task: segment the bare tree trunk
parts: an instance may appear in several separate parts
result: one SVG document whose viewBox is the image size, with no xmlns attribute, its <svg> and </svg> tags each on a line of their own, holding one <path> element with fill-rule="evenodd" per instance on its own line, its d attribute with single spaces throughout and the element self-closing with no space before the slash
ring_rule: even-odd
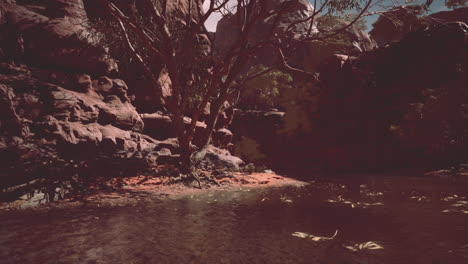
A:
<svg viewBox="0 0 468 264">
<path fill-rule="evenodd" d="M 173 79 L 172 84 L 172 90 L 173 92 L 170 104 L 169 105 L 169 109 L 172 114 L 172 121 L 177 138 L 179 143 L 180 159 L 179 168 L 183 174 L 191 174 L 192 170 L 190 159 L 191 153 L 190 142 L 191 142 L 188 131 L 186 131 L 184 121 L 184 112 L 182 106 L 181 108 L 182 102 L 181 84 L 178 77 Z M 170 76 L 180 76 L 176 65 L 172 59 L 167 66 L 168 72 Z"/>
<path fill-rule="evenodd" d="M 289 10 L 287 5 L 280 5 L 277 10 L 268 11 L 264 9 L 267 3 L 263 0 L 237 1 L 237 12 L 230 14 L 238 17 L 239 36 L 230 50 L 225 56 L 218 56 L 212 49 L 210 54 L 206 56 L 207 62 L 211 65 L 207 71 L 211 80 L 204 95 L 203 100 L 192 117 L 192 121 L 187 127 L 184 123 L 184 113 L 188 94 L 185 85 L 197 81 L 191 76 L 201 74 L 190 67 L 199 58 L 193 56 L 195 47 L 193 41 L 199 33 L 203 32 L 207 33 L 204 24 L 213 12 L 223 12 L 230 13 L 226 7 L 230 0 L 209 0 L 209 8 L 204 12 L 198 4 L 191 0 L 185 24 L 181 23 L 182 28 L 177 27 L 173 28 L 171 20 L 166 17 L 167 0 L 162 0 L 162 8 L 151 0 L 100 0 L 109 11 L 111 15 L 117 18 L 125 36 L 126 43 L 133 55 L 144 68 L 144 73 L 155 82 L 158 76 L 155 75 L 157 67 L 140 55 L 149 52 L 155 61 L 166 67 L 172 82 L 172 98 L 167 106 L 172 114 L 172 120 L 179 142 L 181 172 L 188 176 L 192 176 L 200 182 L 194 169 L 205 156 L 218 120 L 218 116 L 222 112 L 225 100 L 229 101 L 246 87 L 245 83 L 249 80 L 271 71 L 273 67 L 263 70 L 243 79 L 239 79 L 241 70 L 256 51 L 267 45 L 277 46 L 283 62 L 283 66 L 291 70 L 299 70 L 288 66 L 286 58 L 277 42 L 279 36 L 274 35 L 276 27 L 282 18 Z M 330 2 L 326 0 L 320 9 L 312 14 L 309 18 L 292 22 L 285 32 L 292 28 L 296 24 L 311 21 L 307 36 L 299 41 L 288 50 L 294 50 L 298 44 L 308 40 L 324 40 L 344 31 L 357 21 L 367 10 L 373 0 L 368 0 L 358 16 L 348 25 L 321 36 L 311 34 L 315 16 Z M 207 127 L 198 141 L 199 150 L 194 154 L 191 148 L 191 143 L 196 131 L 196 125 L 202 111 L 210 100 L 214 100 L 211 111 L 206 123 Z M 273 19 L 268 35 L 265 40 L 253 46 L 249 45 L 249 36 L 255 23 L 268 19 Z M 144 27 L 137 19 L 137 15 L 142 15 L 156 27 L 152 29 Z M 131 39 L 128 31 L 132 32 L 141 42 L 142 47 L 138 47 Z M 122 12 L 117 6 L 121 7 L 126 12 Z M 196 20 L 191 19 L 196 16 Z"/>
<path fill-rule="evenodd" d="M 191 161 L 193 166 L 195 166 L 203 160 L 206 155 L 207 150 L 212 138 L 212 134 L 216 126 L 218 119 L 219 115 L 223 109 L 222 109 L 225 101 L 224 97 L 222 97 L 217 99 L 217 100 L 213 102 L 211 111 L 210 115 L 207 120 L 206 125 L 206 129 L 199 144 L 199 150 L 193 156 Z"/>
</svg>

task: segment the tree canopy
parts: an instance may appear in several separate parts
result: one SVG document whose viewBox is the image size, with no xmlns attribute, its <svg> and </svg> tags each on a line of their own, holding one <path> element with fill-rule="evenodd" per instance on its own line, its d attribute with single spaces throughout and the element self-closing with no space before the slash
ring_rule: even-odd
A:
<svg viewBox="0 0 468 264">
<path fill-rule="evenodd" d="M 290 66 L 288 62 L 289 56 L 293 54 L 298 46 L 305 41 L 324 41 L 335 38 L 356 24 L 364 27 L 360 19 L 373 4 L 377 4 L 380 0 L 313 0 L 314 8 L 310 7 L 299 16 L 291 15 L 296 9 L 312 5 L 306 0 L 277 1 L 255 0 L 237 0 L 232 7 L 229 0 L 209 0 L 208 6 L 205 10 L 195 1 L 189 1 L 184 14 L 171 14 L 168 10 L 167 1 L 157 2 L 150 0 L 142 0 L 139 4 L 145 5 L 145 16 L 141 17 L 124 13 L 112 0 L 101 0 L 113 18 L 112 23 L 120 29 L 111 33 L 121 39 L 119 47 L 123 46 L 131 61 L 136 63 L 140 68 L 142 73 L 156 85 L 161 71 L 165 71 L 171 81 L 172 94 L 165 104 L 171 115 L 181 150 L 181 166 L 186 173 L 190 173 L 191 169 L 204 156 L 219 115 L 224 109 L 226 101 L 233 101 L 241 94 L 253 95 L 264 104 L 270 104 L 268 98 L 277 94 L 289 81 L 289 77 L 276 70 L 281 69 L 301 73 L 313 79 L 315 75 Z M 208 18 L 216 13 L 231 17 L 236 26 L 232 33 L 233 38 L 230 47 L 221 54 L 211 47 L 213 43 L 212 35 L 206 29 L 204 25 Z M 244 71 L 249 62 L 258 52 L 267 47 L 271 48 L 278 62 L 268 67 L 255 66 Z M 210 103 L 212 112 L 206 121 L 207 129 L 200 142 L 196 152 L 191 145 L 195 132 L 196 124 L 203 112 Z M 349 13 L 353 16 L 334 27 L 324 27 L 319 33 L 314 29 L 321 14 L 327 13 L 331 17 Z M 264 23 L 266 27 L 260 40 L 254 43 L 248 37 L 256 33 L 252 31 L 257 23 Z M 190 108 L 192 123 L 188 126 L 184 125 L 183 118 Z M 297 29 L 299 25 L 308 29 L 298 34 Z M 262 88 L 258 83 L 264 81 L 269 84 Z"/>
</svg>

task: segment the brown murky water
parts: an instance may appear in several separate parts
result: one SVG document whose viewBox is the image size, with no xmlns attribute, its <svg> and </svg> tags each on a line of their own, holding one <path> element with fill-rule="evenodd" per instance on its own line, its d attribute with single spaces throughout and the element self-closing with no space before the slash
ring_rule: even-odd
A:
<svg viewBox="0 0 468 264">
<path fill-rule="evenodd" d="M 9 263 L 347 263 L 424 263 L 457 264 L 468 263 L 468 203 L 466 197 L 467 186 L 458 182 L 451 183 L 446 180 L 401 177 L 393 178 L 370 178 L 361 189 L 362 198 L 358 203 L 343 199 L 344 187 L 334 184 L 315 183 L 304 187 L 287 187 L 264 189 L 239 189 L 228 191 L 209 191 L 175 200 L 156 198 L 149 198 L 129 206 L 111 206 L 101 207 L 91 206 L 43 211 L 26 210 L 0 213 L 0 263 Z M 337 229 L 337 236 L 331 238 Z"/>
</svg>

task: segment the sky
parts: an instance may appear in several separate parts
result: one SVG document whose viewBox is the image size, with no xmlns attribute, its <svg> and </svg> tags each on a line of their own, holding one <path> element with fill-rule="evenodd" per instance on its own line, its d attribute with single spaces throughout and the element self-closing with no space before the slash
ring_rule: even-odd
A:
<svg viewBox="0 0 468 264">
<path fill-rule="evenodd" d="M 217 13 L 213 13 L 210 17 L 206 22 L 205 25 L 209 31 L 214 32 L 216 31 L 216 26 L 217 22 L 221 19 L 221 14 Z M 448 10 L 445 5 L 445 0 L 434 0 L 430 7 L 431 8 L 430 13 L 433 13 Z M 367 21 L 368 30 L 372 29 L 372 24 L 378 19 L 378 15 L 371 16 L 365 17 L 366 23 Z M 400 4 L 405 4 L 405 0 L 385 0 L 381 3 L 384 5 L 392 5 L 394 1 Z M 204 6 L 205 10 L 209 8 L 209 0 L 204 2 Z M 382 8 L 377 7 L 373 7 L 370 11 L 376 11 Z M 230 3 L 227 5 L 233 6 L 236 1 L 231 0 L 232 4 Z M 414 2 L 426 2 L 423 0 L 417 0 Z"/>
</svg>

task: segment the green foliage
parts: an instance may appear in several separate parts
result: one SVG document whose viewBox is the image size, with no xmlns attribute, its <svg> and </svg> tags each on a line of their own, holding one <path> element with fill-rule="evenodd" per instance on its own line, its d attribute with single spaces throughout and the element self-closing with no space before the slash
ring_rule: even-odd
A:
<svg viewBox="0 0 468 264">
<path fill-rule="evenodd" d="M 313 41 L 307 47 L 306 54 L 307 58 L 303 60 L 303 69 L 309 72 L 314 72 L 321 61 L 323 59 L 333 54 L 346 54 L 353 55 L 357 53 L 357 49 L 353 44 L 356 40 L 355 38 L 361 34 L 360 30 L 366 31 L 366 25 L 364 20 L 359 19 L 354 25 L 347 30 L 321 41 Z M 317 18 L 317 27 L 320 32 L 324 32 L 326 33 L 344 27 L 357 15 L 355 14 L 346 18 L 330 15 L 321 16 Z"/>
<path fill-rule="evenodd" d="M 310 116 L 316 114 L 319 110 L 320 93 L 318 87 L 306 82 L 300 81 L 296 81 L 294 84 L 294 88 L 280 98 L 280 107 L 285 110 L 286 114 L 283 126 L 280 133 L 290 136 L 311 132 L 313 126 L 311 122 Z"/>
<path fill-rule="evenodd" d="M 368 27 L 365 20 L 363 19 L 358 19 L 355 23 L 354 25 L 356 28 L 365 32 L 368 30 Z"/>
<path fill-rule="evenodd" d="M 369 1 L 366 0 L 331 0 L 327 5 L 328 14 L 337 14 L 339 15 L 344 13 L 345 11 L 362 8 L 365 3 Z"/>
<path fill-rule="evenodd" d="M 432 23 L 431 19 L 428 19 L 426 15 L 427 10 L 426 10 L 425 6 L 419 5 L 412 5 L 405 8 L 398 8 L 379 17 L 377 21 L 373 24 L 373 28 L 369 33 L 379 42 L 386 42 L 384 43 L 399 41 L 405 34 L 425 28 Z"/>
<path fill-rule="evenodd" d="M 95 20 L 88 21 L 88 26 L 95 31 L 96 38 L 100 45 L 104 47 L 108 47 L 110 55 L 113 58 L 118 62 L 120 77 L 125 79 L 129 77 L 136 79 L 147 79 L 147 76 L 135 66 L 134 57 L 127 46 L 124 34 L 117 21 L 104 19 L 97 19 Z M 150 52 L 143 48 L 144 45 L 139 44 L 140 39 L 137 37 L 132 35 L 132 32 L 128 32 L 130 38 L 135 42 L 135 46 L 142 47 L 143 50 L 140 50 L 140 55 L 146 60 L 151 60 L 152 58 Z"/>
<path fill-rule="evenodd" d="M 241 96 L 238 106 L 242 108 L 246 108 L 263 110 L 267 110 L 271 108 L 277 108 L 287 113 L 282 127 L 280 133 L 291 136 L 300 133 L 310 132 L 312 127 L 310 119 L 310 114 L 317 113 L 319 102 L 319 89 L 307 82 L 295 80 L 288 74 L 278 70 L 274 70 L 269 73 L 252 80 L 248 82 L 245 92 Z M 250 72 L 258 72 L 267 68 L 262 65 L 257 65 Z"/>
<path fill-rule="evenodd" d="M 449 8 L 454 8 L 466 6 L 468 1 L 466 0 L 446 0 L 445 5 Z"/>
<path fill-rule="evenodd" d="M 337 27 L 342 27 L 347 24 L 352 22 L 359 15 L 355 13 L 350 13 L 352 14 L 339 15 L 341 16 L 330 14 L 326 14 L 317 18 L 316 20 L 317 22 L 317 27 L 320 29 L 337 29 Z M 365 19 L 361 18 L 359 18 L 353 25 L 352 27 L 361 30 L 366 31 L 367 27 Z"/>
<path fill-rule="evenodd" d="M 208 76 L 211 63 L 207 58 L 206 52 L 209 48 L 207 40 L 198 35 L 191 35 L 185 33 L 186 26 L 176 14 L 168 14 L 168 25 L 177 58 L 179 76 L 171 76 L 171 78 L 177 78 L 181 84 L 181 93 L 183 100 L 181 103 L 182 108 L 187 112 L 193 111 L 201 101 L 209 80 Z M 149 78 L 146 72 L 142 70 L 141 63 L 137 62 L 133 53 L 129 50 L 124 33 L 116 20 L 112 19 L 101 20 L 97 20 L 89 21 L 89 26 L 95 30 L 97 38 L 101 46 L 109 47 L 110 55 L 118 61 L 120 77 L 124 79 L 137 79 L 144 80 Z M 154 52 L 145 45 L 141 37 L 136 35 L 132 30 L 127 30 L 129 38 L 137 52 L 142 58 L 146 65 L 153 72 L 153 78 L 157 79 L 161 70 L 164 65 L 154 57 Z M 152 18 L 140 17 L 136 19 L 136 23 L 146 31 L 151 37 L 156 38 L 159 31 L 155 23 Z M 160 47 L 156 47 L 160 50 L 167 50 L 170 48 L 166 43 L 162 43 Z"/>
<path fill-rule="evenodd" d="M 247 137 L 242 137 L 240 141 L 236 142 L 235 146 L 234 147 L 234 152 L 238 156 L 245 160 L 248 160 L 254 162 L 260 162 L 265 160 L 266 156 L 265 154 L 260 151 L 260 144 L 255 140 L 251 138 Z"/>
<path fill-rule="evenodd" d="M 312 126 L 310 119 L 310 115 L 318 112 L 320 93 L 318 88 L 307 82 L 295 80 L 288 74 L 278 70 L 273 70 L 267 74 L 263 75 L 248 82 L 245 91 L 241 96 L 238 106 L 242 108 L 246 108 L 263 110 L 267 110 L 271 108 L 277 108 L 287 113 L 284 120 L 284 124 L 279 133 L 290 136 L 302 133 L 311 132 Z M 262 65 L 258 65 L 252 68 L 250 72 L 258 72 L 267 68 Z"/>
<path fill-rule="evenodd" d="M 331 15 L 325 15 L 317 18 L 317 26 L 319 29 L 326 30 L 331 30 L 338 26 L 342 20 L 340 17 Z"/>
<path fill-rule="evenodd" d="M 287 96 L 285 95 L 292 90 L 292 78 L 290 75 L 278 70 L 273 70 L 268 73 L 260 76 L 247 82 L 245 91 L 241 96 L 239 104 L 240 107 L 247 108 L 266 109 L 280 106 L 281 97 Z M 266 69 L 266 67 L 262 65 L 257 65 L 250 70 L 249 75 Z"/>
</svg>

